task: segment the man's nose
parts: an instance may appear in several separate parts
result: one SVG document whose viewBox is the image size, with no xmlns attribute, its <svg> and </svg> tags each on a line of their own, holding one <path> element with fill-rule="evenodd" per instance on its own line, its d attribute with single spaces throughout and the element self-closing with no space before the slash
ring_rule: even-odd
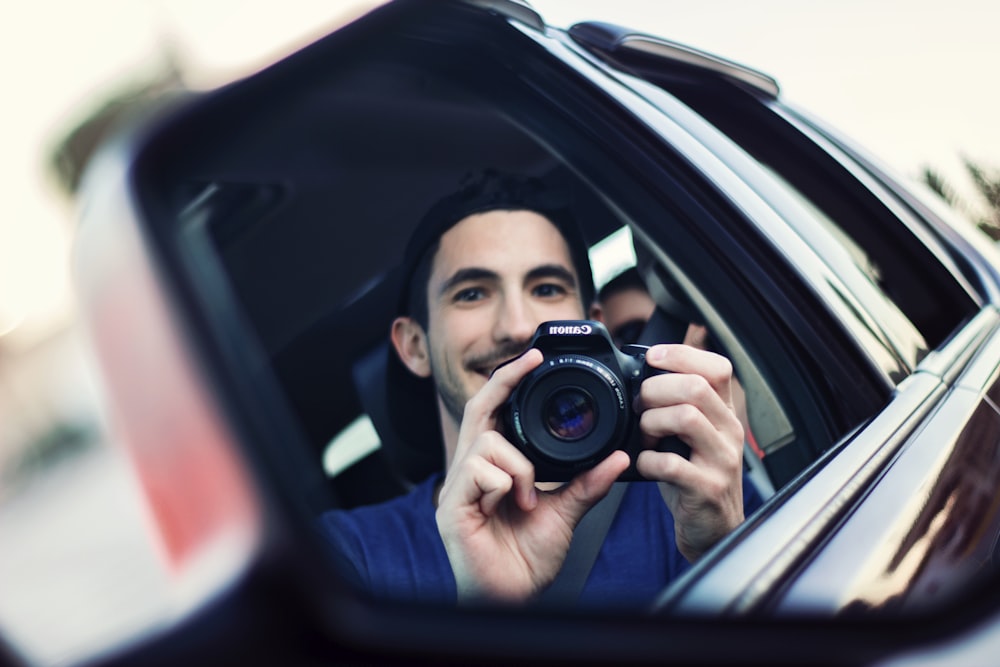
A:
<svg viewBox="0 0 1000 667">
<path fill-rule="evenodd" d="M 530 304 L 523 300 L 516 299 L 505 299 L 497 319 L 494 336 L 497 341 L 508 340 L 526 341 L 531 338 L 540 322 L 539 317 Z"/>
</svg>

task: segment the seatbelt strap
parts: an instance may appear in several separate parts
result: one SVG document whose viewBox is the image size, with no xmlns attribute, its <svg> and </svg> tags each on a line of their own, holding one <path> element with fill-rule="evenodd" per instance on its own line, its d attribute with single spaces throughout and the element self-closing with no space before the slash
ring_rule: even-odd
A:
<svg viewBox="0 0 1000 667">
<path fill-rule="evenodd" d="M 559 573 L 550 585 L 539 595 L 539 602 L 543 604 L 560 605 L 572 605 L 576 603 L 584 586 L 629 484 L 628 482 L 615 482 L 607 495 L 587 512 L 577 526 L 567 556 Z"/>
<path fill-rule="evenodd" d="M 628 486 L 629 482 L 615 482 L 606 497 L 598 503 L 583 517 L 578 525 L 562 568 L 550 586 L 540 594 L 538 601 L 546 605 L 573 605 L 577 602 Z M 638 341 L 646 346 L 662 342 L 678 343 L 683 341 L 688 322 L 657 307 L 645 325 Z"/>
</svg>

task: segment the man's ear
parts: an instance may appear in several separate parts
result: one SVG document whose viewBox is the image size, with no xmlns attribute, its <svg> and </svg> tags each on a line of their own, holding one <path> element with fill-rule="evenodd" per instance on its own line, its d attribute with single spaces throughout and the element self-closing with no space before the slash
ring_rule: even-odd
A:
<svg viewBox="0 0 1000 667">
<path fill-rule="evenodd" d="M 605 323 L 604 319 L 604 315 L 602 306 L 596 301 L 591 304 L 589 315 L 589 319 L 600 322 Z"/>
<path fill-rule="evenodd" d="M 411 318 L 400 316 L 393 321 L 391 329 L 391 339 L 399 357 L 412 373 L 423 378 L 431 377 L 431 370 L 426 333 L 421 325 Z"/>
</svg>

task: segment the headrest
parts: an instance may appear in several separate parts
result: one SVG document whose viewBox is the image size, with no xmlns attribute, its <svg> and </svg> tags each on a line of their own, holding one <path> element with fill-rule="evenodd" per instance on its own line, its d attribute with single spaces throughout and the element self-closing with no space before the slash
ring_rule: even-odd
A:
<svg viewBox="0 0 1000 667">
<path fill-rule="evenodd" d="M 703 323 L 703 318 L 697 309 L 690 301 L 682 288 L 668 272 L 652 251 L 643 244 L 637 242 L 634 248 L 637 261 L 636 269 L 642 278 L 650 295 L 664 313 L 674 318 L 689 323 Z"/>
<path fill-rule="evenodd" d="M 444 450 L 434 390 L 431 381 L 416 377 L 404 368 L 387 341 L 378 345 L 352 365 L 352 374 L 362 407 L 372 421 L 381 441 L 382 454 L 393 470 L 409 485 L 415 484 L 444 469 Z"/>
</svg>

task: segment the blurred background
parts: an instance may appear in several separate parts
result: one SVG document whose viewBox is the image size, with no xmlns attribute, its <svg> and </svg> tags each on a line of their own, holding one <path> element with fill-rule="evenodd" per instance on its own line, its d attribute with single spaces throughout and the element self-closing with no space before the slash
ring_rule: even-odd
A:
<svg viewBox="0 0 1000 667">
<path fill-rule="evenodd" d="M 179 0 L 38 0 L 7 7 L 0 33 L 0 80 L 6 82 L 0 161 L 0 439 L 0 630 L 17 651 L 38 664 L 54 664 L 169 617 L 169 587 L 154 545 L 145 540 L 145 509 L 107 420 L 85 333 L 79 326 L 71 278 L 76 192 L 80 175 L 97 145 L 120 121 L 158 93 L 177 88 L 208 89 L 246 75 L 322 35 L 376 3 L 347 1 Z M 836 3 L 804 3 L 793 0 L 705 0 L 699 4 L 672 0 L 535 0 L 532 4 L 553 25 L 565 27 L 584 19 L 617 23 L 697 47 L 757 68 L 777 78 L 786 98 L 832 123 L 903 175 L 929 185 L 986 228 L 1000 224 L 1000 88 L 999 3 L 982 0 L 841 0 Z"/>
</svg>

